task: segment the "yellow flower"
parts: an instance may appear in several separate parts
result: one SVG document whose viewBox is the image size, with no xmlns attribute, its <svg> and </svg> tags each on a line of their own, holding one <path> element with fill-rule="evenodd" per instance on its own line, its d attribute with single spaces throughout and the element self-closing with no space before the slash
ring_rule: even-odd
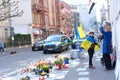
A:
<svg viewBox="0 0 120 80">
<path fill-rule="evenodd" d="M 46 74 L 44 71 L 40 74 L 43 76 Z"/>
</svg>

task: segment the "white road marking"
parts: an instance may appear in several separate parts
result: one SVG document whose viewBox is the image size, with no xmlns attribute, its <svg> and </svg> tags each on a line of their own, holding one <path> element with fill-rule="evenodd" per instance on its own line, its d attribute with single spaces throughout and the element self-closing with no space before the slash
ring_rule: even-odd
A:
<svg viewBox="0 0 120 80">
<path fill-rule="evenodd" d="M 90 73 L 86 71 L 84 72 L 79 72 L 78 75 L 88 75 Z"/>
<path fill-rule="evenodd" d="M 88 69 L 86 68 L 79 68 L 75 71 L 86 71 Z"/>
<path fill-rule="evenodd" d="M 84 77 L 82 77 L 77 80 L 89 80 L 91 79 Z"/>
</svg>

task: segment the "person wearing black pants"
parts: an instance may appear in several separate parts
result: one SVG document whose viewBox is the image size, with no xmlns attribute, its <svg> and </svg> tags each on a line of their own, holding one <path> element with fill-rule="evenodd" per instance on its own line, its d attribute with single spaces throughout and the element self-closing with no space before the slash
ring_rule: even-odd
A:
<svg viewBox="0 0 120 80">
<path fill-rule="evenodd" d="M 89 58 L 89 68 L 95 69 L 95 66 L 93 66 L 92 61 L 92 60 L 94 53 L 94 49 L 90 48 L 89 48 L 88 52 Z"/>
<path fill-rule="evenodd" d="M 92 63 L 92 57 L 93 59 L 95 45 L 97 45 L 96 40 L 94 38 L 94 32 L 89 32 L 89 34 L 87 38 L 86 39 L 92 43 L 90 46 L 89 50 L 88 48 L 89 61 L 89 68 L 94 69 L 95 69 L 95 65 L 94 67 Z"/>
<path fill-rule="evenodd" d="M 105 64 L 106 70 L 110 70 L 111 68 L 111 63 L 110 54 L 106 53 L 103 53 L 103 57 Z"/>
<path fill-rule="evenodd" d="M 103 55 L 103 59 L 105 63 L 105 66 L 106 70 L 110 70 L 111 68 L 111 61 L 110 56 L 111 50 L 112 36 L 111 26 L 107 23 L 109 22 L 105 22 L 101 28 L 100 26 L 100 30 L 103 35 L 103 47 L 102 51 Z"/>
</svg>

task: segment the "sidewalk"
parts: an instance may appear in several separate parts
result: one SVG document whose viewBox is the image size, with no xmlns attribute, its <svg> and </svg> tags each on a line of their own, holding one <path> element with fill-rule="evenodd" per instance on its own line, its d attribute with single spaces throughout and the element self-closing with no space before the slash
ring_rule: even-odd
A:
<svg viewBox="0 0 120 80">
<path fill-rule="evenodd" d="M 17 53 L 22 51 L 24 49 L 32 47 L 30 45 L 28 46 L 23 46 L 12 48 L 13 47 L 9 48 L 5 48 L 4 52 L 0 52 L 0 57 L 2 56 L 11 55 L 9 54 L 13 51 L 16 51 Z"/>
<path fill-rule="evenodd" d="M 80 59 L 80 64 L 77 66 L 73 68 L 71 68 L 65 78 L 61 80 L 116 80 L 115 77 L 115 75 L 114 70 L 106 71 L 104 71 L 105 67 L 106 66 L 102 66 L 100 62 L 100 58 L 101 58 L 100 52 L 96 52 L 94 56 L 93 63 L 96 67 L 96 69 L 89 69 L 88 66 L 88 56 L 86 51 L 84 54 L 84 58 Z"/>
</svg>

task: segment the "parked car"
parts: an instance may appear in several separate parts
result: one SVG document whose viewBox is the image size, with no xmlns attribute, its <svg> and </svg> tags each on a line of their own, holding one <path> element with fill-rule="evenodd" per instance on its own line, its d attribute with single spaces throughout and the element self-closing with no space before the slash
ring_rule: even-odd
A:
<svg viewBox="0 0 120 80">
<path fill-rule="evenodd" d="M 64 35 L 52 35 L 48 37 L 47 38 L 44 44 L 43 50 L 44 54 L 51 52 L 62 52 L 64 50 L 68 50 L 69 46 L 69 43 L 70 41 L 68 37 Z"/>
<path fill-rule="evenodd" d="M 0 42 L 0 52 L 4 52 L 4 43 Z"/>
<path fill-rule="evenodd" d="M 36 51 L 43 50 L 44 39 L 43 41 L 39 41 L 32 46 L 32 51 Z"/>
<path fill-rule="evenodd" d="M 73 39 L 72 48 L 75 49 L 76 49 L 76 44 L 82 45 L 81 44 L 84 40 L 84 38 L 75 38 Z"/>
</svg>

